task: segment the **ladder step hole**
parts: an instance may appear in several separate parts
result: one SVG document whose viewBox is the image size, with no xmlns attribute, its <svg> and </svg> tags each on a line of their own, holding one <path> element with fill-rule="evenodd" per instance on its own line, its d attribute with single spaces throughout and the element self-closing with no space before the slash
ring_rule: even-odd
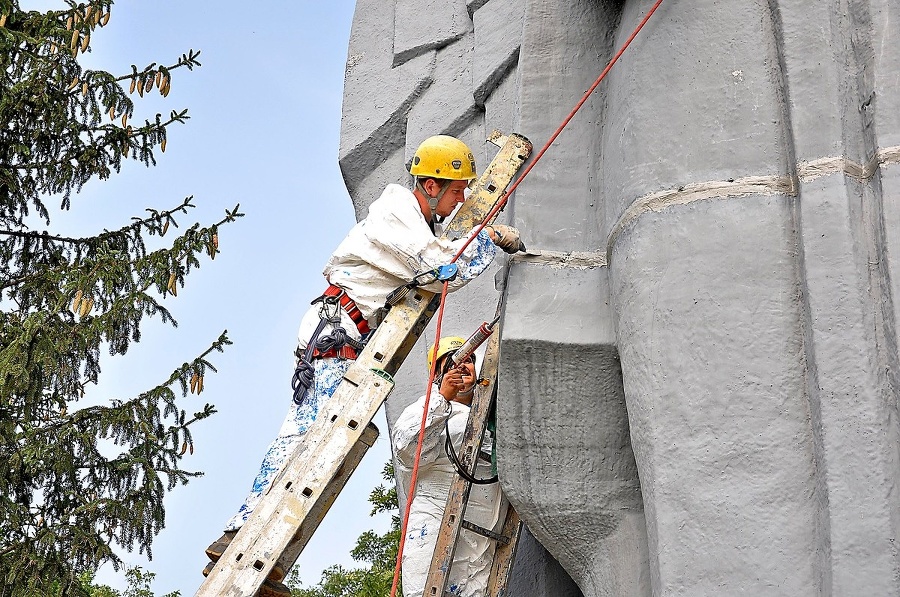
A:
<svg viewBox="0 0 900 597">
<path fill-rule="evenodd" d="M 374 356 L 374 357 L 377 361 L 381 361 L 384 359 L 384 355 L 382 353 L 378 352 L 376 352 Z"/>
<path fill-rule="evenodd" d="M 358 422 L 354 420 L 350 420 L 348 423 L 348 425 L 350 428 L 355 430 L 358 426 L 359 424 Z"/>
<path fill-rule="evenodd" d="M 311 488 L 307 487 L 302 491 L 303 496 L 307 498 L 311 496 L 313 492 Z"/>
<path fill-rule="evenodd" d="M 257 570 L 262 570 L 264 566 L 264 563 L 261 561 L 257 560 L 253 565 L 253 567 Z"/>
<path fill-rule="evenodd" d="M 336 421 L 338 417 L 337 415 L 333 415 L 330 420 L 332 423 Z"/>
<path fill-rule="evenodd" d="M 285 485 L 285 489 L 288 490 L 290 489 L 292 485 L 292 481 L 288 481 Z"/>
</svg>

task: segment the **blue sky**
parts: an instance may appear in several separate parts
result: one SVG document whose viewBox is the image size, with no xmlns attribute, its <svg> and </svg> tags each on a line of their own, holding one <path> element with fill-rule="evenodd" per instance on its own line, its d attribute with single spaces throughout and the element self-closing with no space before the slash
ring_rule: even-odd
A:
<svg viewBox="0 0 900 597">
<path fill-rule="evenodd" d="M 171 94 L 163 100 L 154 92 L 137 102 L 134 122 L 187 107 L 192 118 L 186 125 L 170 127 L 167 149 L 153 169 L 132 162 L 108 182 L 92 181 L 72 202 L 72 211 L 53 215 L 52 231 L 84 235 L 125 224 L 148 207 L 169 209 L 191 194 L 198 208 L 181 223 L 213 222 L 239 202 L 246 217 L 220 230 L 220 254 L 187 278 L 186 286 L 164 302 L 179 322 L 177 330 L 148 319 L 142 340 L 123 358 L 106 357 L 99 386 L 85 398 L 94 401 L 129 397 L 165 379 L 173 369 L 203 351 L 226 327 L 234 345 L 211 359 L 220 372 L 206 378 L 204 394 L 183 399 L 183 407 L 190 413 L 211 401 L 220 413 L 194 427 L 195 451 L 184 466 L 206 474 L 167 496 L 167 525 L 153 545 L 153 560 L 125 552 L 125 559 L 158 574 L 153 589 L 158 595 L 175 590 L 192 596 L 202 580 L 200 572 L 207 561 L 203 551 L 244 499 L 268 443 L 275 437 L 291 398 L 292 351 L 301 314 L 324 287 L 321 267 L 354 222 L 352 207 L 337 164 L 343 76 L 354 4 L 350 0 L 240 3 L 229 0 L 214 3 L 161 1 L 115 3 L 108 26 L 95 32 L 84 65 L 123 74 L 153 62 L 171 64 L 191 48 L 201 50 L 201 69 L 174 71 Z M 375 420 L 383 432 L 298 562 L 305 583 L 315 584 L 323 568 L 336 563 L 352 565 L 349 553 L 361 531 L 388 529 L 389 517 L 370 518 L 367 497 L 390 454 L 383 414 Z M 105 567 L 97 580 L 123 589 L 120 575 Z M 22 1 L 24 9 L 62 8 L 60 1 Z"/>
</svg>

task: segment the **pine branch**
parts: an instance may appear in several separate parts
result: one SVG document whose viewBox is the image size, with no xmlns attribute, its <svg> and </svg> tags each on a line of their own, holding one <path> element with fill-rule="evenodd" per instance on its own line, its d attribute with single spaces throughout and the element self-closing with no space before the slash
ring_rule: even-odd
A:
<svg viewBox="0 0 900 597">
<path fill-rule="evenodd" d="M 140 338 L 145 316 L 178 325 L 161 300 L 181 288 L 192 268 L 200 266 L 203 252 L 212 260 L 219 252 L 219 227 L 242 217 L 236 207 L 212 224 L 194 223 L 159 249 L 147 252 L 147 237 L 164 236 L 194 206 L 190 197 L 169 210 L 150 210 L 119 228 L 84 237 L 30 229 L 26 224 L 34 214 L 49 224 L 50 215 L 43 198 L 60 194 L 63 210 L 89 179 L 107 180 L 129 157 L 153 165 L 157 148 L 165 152 L 168 126 L 188 121 L 187 110 L 173 110 L 167 119 L 160 114 L 138 126 L 129 122 L 135 112 L 134 93 L 141 97 L 154 89 L 165 97 L 171 88 L 172 71 L 200 66 L 199 52 L 191 50 L 172 65 L 151 64 L 122 75 L 82 68 L 78 55 L 89 50 L 93 33 L 109 21 L 112 0 L 66 0 L 67 10 L 22 12 L 17 1 L 0 0 L 0 287 L 5 308 L 0 311 L 0 505 L 0 584 L 4 597 L 23 597 L 36 594 L 79 595 L 85 586 L 81 572 L 92 572 L 103 562 L 121 563 L 113 544 L 150 553 L 153 539 L 165 523 L 164 494 L 201 473 L 182 469 L 182 458 L 193 449 L 192 426 L 216 411 L 209 402 L 191 415 L 180 405 L 187 393 L 202 394 L 206 375 L 216 370 L 209 357 L 230 343 L 225 332 L 200 355 L 179 367 L 162 383 L 133 397 L 76 410 L 87 383 L 99 381 L 102 350 L 121 355 Z M 58 579 L 50 588 L 45 580 Z"/>
</svg>

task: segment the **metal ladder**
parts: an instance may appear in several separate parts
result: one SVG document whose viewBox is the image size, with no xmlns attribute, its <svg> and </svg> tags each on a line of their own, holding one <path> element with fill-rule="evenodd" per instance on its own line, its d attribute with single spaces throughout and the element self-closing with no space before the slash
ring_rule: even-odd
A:
<svg viewBox="0 0 900 597">
<path fill-rule="evenodd" d="M 423 597 L 445 597 L 456 545 L 462 528 L 486 536 L 496 542 L 487 595 L 491 597 L 501 597 L 507 594 L 509 577 L 522 527 L 519 517 L 512 505 L 507 503 L 506 518 L 499 534 L 463 520 L 472 483 L 457 474 L 451 485 L 437 539 Z M 458 456 L 464 470 L 474 476 L 482 440 L 496 392 L 496 382 L 499 359 L 499 328 L 495 330 L 488 342 L 480 376 L 489 383 L 476 387 Z"/>
<path fill-rule="evenodd" d="M 434 314 L 439 303 L 440 296 L 417 287 L 391 309 L 357 359 L 349 368 L 334 394 L 327 402 L 304 437 L 303 443 L 287 462 L 243 527 L 239 531 L 196 593 L 196 597 L 249 597 L 255 595 L 277 561 L 286 571 L 291 568 L 359 461 L 378 436 L 378 431 L 370 422 L 394 386 L 393 377 Z M 501 147 L 489 166 L 479 178 L 470 196 L 447 226 L 444 236 L 451 239 L 461 238 L 483 221 L 531 153 L 532 145 L 525 137 L 515 134 L 505 136 L 495 132 L 488 140 Z"/>
</svg>

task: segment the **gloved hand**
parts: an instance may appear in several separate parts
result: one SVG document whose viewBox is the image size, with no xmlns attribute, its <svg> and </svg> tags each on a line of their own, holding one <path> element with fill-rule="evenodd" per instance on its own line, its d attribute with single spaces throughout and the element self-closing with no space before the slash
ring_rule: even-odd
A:
<svg viewBox="0 0 900 597">
<path fill-rule="evenodd" d="M 493 242 L 499 247 L 507 253 L 514 253 L 525 250 L 525 245 L 520 239 L 520 234 L 518 229 L 511 226 L 500 224 L 494 224 L 487 227 Z"/>
</svg>

